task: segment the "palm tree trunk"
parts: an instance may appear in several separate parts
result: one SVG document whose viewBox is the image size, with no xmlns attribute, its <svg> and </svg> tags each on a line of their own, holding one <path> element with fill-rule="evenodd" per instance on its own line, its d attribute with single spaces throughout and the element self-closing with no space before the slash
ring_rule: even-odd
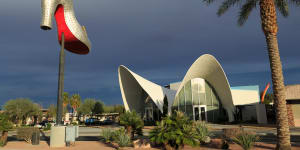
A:
<svg viewBox="0 0 300 150">
<path fill-rule="evenodd" d="M 290 139 L 290 135 L 288 122 L 287 113 L 285 89 L 284 80 L 282 70 L 282 66 L 279 51 L 277 37 L 278 28 L 277 21 L 276 10 L 274 0 L 260 0 L 260 13 L 261 19 L 262 29 L 265 35 L 266 39 L 271 70 L 272 76 L 273 90 L 275 101 L 276 116 L 277 120 L 276 122 L 277 126 L 277 145 L 276 150 L 290 150 L 291 148 Z"/>
</svg>

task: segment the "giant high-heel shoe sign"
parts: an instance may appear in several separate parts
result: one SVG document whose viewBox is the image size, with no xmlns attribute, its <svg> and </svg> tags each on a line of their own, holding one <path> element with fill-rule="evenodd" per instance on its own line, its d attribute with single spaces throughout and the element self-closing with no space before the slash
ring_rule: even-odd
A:
<svg viewBox="0 0 300 150">
<path fill-rule="evenodd" d="M 65 46 L 64 48 L 69 51 L 78 54 L 88 54 L 90 50 L 91 44 L 88 38 L 85 28 L 79 24 L 75 16 L 73 5 L 73 0 L 42 0 L 42 12 L 41 29 L 46 30 L 50 30 L 52 27 L 52 19 L 54 15 L 55 17 L 58 30 L 58 36 L 59 42 L 61 45 L 62 37 L 62 33 L 64 33 L 65 42 Z"/>
</svg>

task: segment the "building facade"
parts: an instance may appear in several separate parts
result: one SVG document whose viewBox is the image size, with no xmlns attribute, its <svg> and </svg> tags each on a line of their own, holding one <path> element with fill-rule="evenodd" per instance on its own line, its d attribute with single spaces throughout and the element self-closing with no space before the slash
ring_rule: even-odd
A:
<svg viewBox="0 0 300 150">
<path fill-rule="evenodd" d="M 286 95 L 287 107 L 289 107 L 288 112 L 289 118 L 289 125 L 292 126 L 300 127 L 300 84 L 297 84 L 293 85 L 287 85 L 286 88 Z"/>
<path fill-rule="evenodd" d="M 244 101 L 244 99 L 239 98 L 247 95 L 253 95 L 247 101 L 247 105 L 255 105 L 259 103 L 259 91 L 247 90 L 242 93 L 235 92 L 235 99 L 234 97 L 225 73 L 219 62 L 212 55 L 206 54 L 199 57 L 191 66 L 188 70 L 185 76 L 181 82 L 172 83 L 166 86 L 161 86 L 150 81 L 136 74 L 124 66 L 120 66 L 118 70 L 119 76 L 119 83 L 124 105 L 126 110 L 130 111 L 134 110 L 143 116 L 144 120 L 155 120 L 159 118 L 163 112 L 164 101 L 168 101 L 168 115 L 176 111 L 183 111 L 191 120 L 199 120 L 211 122 L 231 122 L 235 120 L 236 109 L 234 103 L 238 104 L 240 101 Z"/>
</svg>

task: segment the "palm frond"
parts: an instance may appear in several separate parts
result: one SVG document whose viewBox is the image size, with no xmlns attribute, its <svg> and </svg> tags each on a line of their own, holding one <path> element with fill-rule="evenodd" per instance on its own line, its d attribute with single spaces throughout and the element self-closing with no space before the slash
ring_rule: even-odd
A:
<svg viewBox="0 0 300 150">
<path fill-rule="evenodd" d="M 218 10 L 217 15 L 220 16 L 224 14 L 228 9 L 241 1 L 242 0 L 225 0 L 221 5 Z"/>
<path fill-rule="evenodd" d="M 300 0 L 290 0 L 290 2 L 291 2 L 297 6 L 300 6 Z"/>
<path fill-rule="evenodd" d="M 285 17 L 287 17 L 289 15 L 289 11 L 287 1 L 285 0 L 275 0 L 275 4 L 280 13 Z M 299 0 L 298 1 L 300 2 Z"/>
<path fill-rule="evenodd" d="M 216 1 L 214 0 L 203 0 L 203 2 L 209 5 L 210 4 Z"/>
<path fill-rule="evenodd" d="M 238 25 L 240 26 L 244 25 L 244 24 L 247 20 L 250 14 L 254 7 L 256 7 L 256 6 L 259 1 L 260 0 L 248 0 L 242 7 L 239 13 L 238 21 Z"/>
</svg>

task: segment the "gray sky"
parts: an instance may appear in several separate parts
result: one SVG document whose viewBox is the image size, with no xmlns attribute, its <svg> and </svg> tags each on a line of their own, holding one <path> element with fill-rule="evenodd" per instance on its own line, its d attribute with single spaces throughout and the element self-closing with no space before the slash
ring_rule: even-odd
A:
<svg viewBox="0 0 300 150">
<path fill-rule="evenodd" d="M 66 52 L 65 81 L 65 91 L 72 93 L 79 93 L 83 99 L 89 97 L 103 100 L 107 104 L 122 104 L 121 96 L 118 82 L 117 69 L 119 65 L 123 65 L 149 80 L 162 85 L 182 80 L 190 65 L 201 55 L 207 53 L 214 55 L 222 65 L 228 77 L 231 86 L 252 85 L 260 85 L 261 91 L 271 79 L 268 58 L 264 36 L 261 30 L 258 9 L 254 10 L 246 24 L 242 27 L 237 27 L 237 8 L 231 10 L 222 17 L 217 17 L 216 12 L 219 4 L 207 6 L 200 0 L 191 0 L 187 1 L 179 0 L 74 0 L 76 15 L 81 25 L 86 26 L 92 45 L 92 52 L 87 55 L 77 55 Z M 22 97 L 30 98 L 46 107 L 50 104 L 56 104 L 57 91 L 58 57 L 60 47 L 58 46 L 56 29 L 49 31 L 42 31 L 39 27 L 41 15 L 40 0 L 1 0 L 0 5 L 0 69 L 0 105 L 11 99 Z M 295 84 L 300 83 L 300 47 L 299 43 L 300 35 L 300 8 L 290 7 L 290 16 L 286 19 L 279 17 L 279 32 L 278 37 L 286 84 Z"/>
</svg>

